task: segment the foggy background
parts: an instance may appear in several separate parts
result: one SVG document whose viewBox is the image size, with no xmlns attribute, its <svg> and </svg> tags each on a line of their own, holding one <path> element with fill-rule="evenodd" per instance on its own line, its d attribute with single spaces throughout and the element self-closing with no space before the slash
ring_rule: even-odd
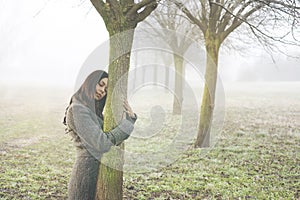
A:
<svg viewBox="0 0 300 200">
<path fill-rule="evenodd" d="M 73 87 L 75 83 L 77 75 L 83 63 L 95 48 L 108 39 L 108 34 L 101 18 L 88 0 L 83 3 L 68 0 L 62 1 L 54 0 L 50 1 L 46 0 L 8 1 L 0 0 L 0 35 L 1 39 L 0 54 L 0 84 L 17 85 L 21 84 L 23 85 Z M 300 63 L 299 59 L 291 58 L 281 54 L 274 54 L 275 64 L 269 55 L 261 49 L 248 49 L 247 56 L 243 56 L 234 51 L 230 52 L 225 52 L 221 51 L 219 69 L 220 76 L 223 82 L 244 81 L 300 81 Z M 289 47 L 288 52 L 295 56 L 300 56 L 300 53 L 296 51 L 293 47 Z M 186 79 L 189 79 L 188 74 L 194 74 L 188 70 Z"/>
</svg>

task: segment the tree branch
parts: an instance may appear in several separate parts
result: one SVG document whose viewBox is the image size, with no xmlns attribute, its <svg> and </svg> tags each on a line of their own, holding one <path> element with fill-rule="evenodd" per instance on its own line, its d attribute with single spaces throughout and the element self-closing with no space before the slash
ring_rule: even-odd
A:
<svg viewBox="0 0 300 200">
<path fill-rule="evenodd" d="M 227 9 L 224 14 L 220 20 L 217 30 L 219 34 L 220 33 L 223 32 L 228 24 L 229 24 L 231 15 L 229 11 L 228 13 Z"/>
<path fill-rule="evenodd" d="M 116 0 L 106 0 L 106 2 L 110 4 L 110 5 L 113 9 L 115 11 L 120 11 L 121 9 L 120 3 Z"/>
<path fill-rule="evenodd" d="M 182 10 L 182 12 L 186 14 L 189 19 L 198 26 L 199 26 L 199 28 L 203 31 L 201 32 L 205 33 L 207 29 L 207 25 L 202 23 L 202 22 L 192 15 L 188 9 L 180 2 L 179 2 L 176 0 L 171 0 L 178 8 Z"/>
<path fill-rule="evenodd" d="M 147 5 L 143 11 L 137 14 L 137 22 L 141 22 L 142 21 L 151 14 L 152 11 L 155 10 L 156 6 L 157 8 L 157 2 L 155 1 Z"/>
<path fill-rule="evenodd" d="M 251 27 L 255 29 L 264 34 L 264 33 L 255 26 L 251 24 L 247 21 L 247 18 L 252 14 L 264 6 L 264 5 L 261 4 L 255 7 L 249 11 L 244 15 L 242 16 L 238 16 L 224 7 L 224 6 L 217 4 L 218 5 L 222 7 L 222 8 L 227 10 L 234 18 L 233 22 L 232 22 L 231 26 L 222 33 L 222 41 L 226 39 L 229 34 L 243 23 L 243 22 L 247 24 Z"/>
<path fill-rule="evenodd" d="M 265 1 L 261 1 L 259 2 L 264 2 L 266 4 L 275 4 L 280 5 L 286 8 L 293 9 L 298 9 L 296 10 L 300 9 L 300 7 L 296 6 L 295 4 L 293 5 L 284 3 L 283 1 L 271 0 L 267 0 Z M 291 3 L 293 4 L 292 1 Z"/>
<path fill-rule="evenodd" d="M 119 1 L 122 8 L 123 8 L 122 12 L 125 14 L 126 13 L 135 5 L 134 0 L 122 0 L 120 1 Z"/>
<path fill-rule="evenodd" d="M 130 9 L 127 14 L 128 17 L 135 15 L 138 11 L 139 10 L 144 7 L 150 5 L 148 4 L 153 4 L 153 2 L 157 3 L 156 0 L 142 0 L 142 1 L 133 5 Z"/>
<path fill-rule="evenodd" d="M 120 17 L 121 15 L 122 17 L 122 10 L 120 5 L 118 1 L 116 0 L 106 0 L 106 4 L 107 2 L 108 4 L 111 9 L 110 9 L 112 13 L 115 18 L 115 19 L 119 19 Z"/>
<path fill-rule="evenodd" d="M 126 5 L 133 5 L 134 4 L 134 0 L 122 0 L 120 1 L 121 5 L 125 6 Z"/>
<path fill-rule="evenodd" d="M 191 19 L 187 17 L 184 13 L 182 14 L 180 14 L 176 12 L 177 13 L 172 14 L 174 15 L 172 16 L 168 14 L 164 13 L 161 14 L 167 15 L 167 19 L 166 20 L 170 18 L 168 17 L 173 17 L 178 16 L 185 19 L 189 21 L 190 23 L 195 24 L 192 20 L 191 22 Z M 160 3 L 160 5 L 167 6 L 167 7 L 169 6 L 162 3 Z"/>
<path fill-rule="evenodd" d="M 222 8 L 219 6 L 210 1 L 209 6 L 210 6 L 209 21 L 209 27 L 212 32 L 216 32 L 217 28 L 216 26 L 221 14 Z M 217 3 L 223 5 L 219 0 L 217 0 L 216 4 Z"/>
<path fill-rule="evenodd" d="M 104 8 L 105 8 L 105 3 L 101 0 L 91 0 L 91 2 L 101 16 L 103 15 L 101 14 L 106 15 L 106 12 Z"/>
<path fill-rule="evenodd" d="M 203 0 L 200 0 L 201 6 L 201 18 L 200 19 L 205 23 L 203 24 L 208 24 L 207 15 L 206 5 L 205 2 L 207 1 Z"/>
<path fill-rule="evenodd" d="M 256 26 L 248 22 L 248 21 L 245 19 L 251 15 L 261 7 L 266 6 L 261 4 L 257 6 L 251 10 L 249 11 L 241 17 L 239 16 L 237 16 L 232 12 L 223 6 L 215 2 L 212 2 L 215 4 L 220 6 L 228 12 L 234 17 L 238 19 L 238 20 L 235 25 L 233 23 L 222 35 L 222 40 L 223 40 L 234 30 L 243 23 L 247 24 L 254 35 L 259 39 L 259 37 L 255 31 L 259 32 L 261 35 L 274 41 L 280 42 L 285 44 L 294 45 L 296 45 L 295 44 L 282 41 L 282 38 L 278 39 L 273 36 L 271 36 L 267 34 L 261 30 Z"/>
<path fill-rule="evenodd" d="M 291 1 L 290 4 L 286 4 L 282 2 L 273 0 L 261 1 L 263 0 L 256 0 L 259 2 L 267 6 L 271 9 L 279 10 L 280 11 L 288 15 L 291 15 L 291 11 L 293 11 L 295 13 L 299 14 L 300 7 L 297 7 L 295 1 Z M 277 7 L 278 5 L 282 7 Z M 297 18 L 296 16 L 293 17 Z M 287 9 L 289 10 L 284 10 Z M 298 18 L 299 20 L 299 15 Z"/>
<path fill-rule="evenodd" d="M 160 32 L 158 31 L 156 27 L 152 26 L 154 25 L 148 22 L 149 21 L 144 21 L 145 24 L 151 27 L 151 31 L 152 30 L 159 36 L 161 36 L 158 38 L 164 38 L 164 35 Z"/>
<path fill-rule="evenodd" d="M 231 30 L 233 30 L 238 27 L 241 23 L 240 24 L 240 20 L 238 17 L 243 16 L 242 15 L 242 12 L 248 7 L 249 7 L 252 2 L 253 4 L 253 0 L 251 0 L 249 1 L 242 5 L 242 6 L 237 12 L 234 16 L 234 17 L 233 21 L 231 26 L 233 29 Z M 248 17 L 248 16 L 246 17 L 241 17 L 245 19 Z M 256 12 L 256 9 L 252 9 L 250 10 L 255 10 Z M 235 27 L 233 26 L 238 25 Z M 235 17 L 235 16 L 239 16 L 237 17 Z M 223 5 L 222 7 L 224 8 Z"/>
</svg>

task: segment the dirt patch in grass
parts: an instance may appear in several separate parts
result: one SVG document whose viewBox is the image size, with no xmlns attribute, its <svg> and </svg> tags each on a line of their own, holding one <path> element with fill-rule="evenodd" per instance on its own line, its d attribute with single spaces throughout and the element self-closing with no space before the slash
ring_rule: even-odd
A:
<svg viewBox="0 0 300 200">
<path fill-rule="evenodd" d="M 0 143 L 0 154 L 5 154 L 9 151 L 21 148 L 38 143 L 40 139 L 37 137 L 33 137 L 31 138 L 21 138 L 15 139 Z"/>
</svg>

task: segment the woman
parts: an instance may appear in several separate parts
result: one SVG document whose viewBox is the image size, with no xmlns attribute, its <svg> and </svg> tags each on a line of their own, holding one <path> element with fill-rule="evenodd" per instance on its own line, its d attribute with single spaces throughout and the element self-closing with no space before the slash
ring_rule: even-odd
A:
<svg viewBox="0 0 300 200">
<path fill-rule="evenodd" d="M 69 106 L 67 107 L 64 119 L 64 123 L 67 127 L 66 129 L 68 133 L 72 135 L 76 149 L 77 154 L 76 159 L 69 182 L 68 189 L 68 198 L 73 200 L 77 199 L 82 200 L 94 199 L 100 161 L 103 154 L 108 151 L 112 145 L 117 145 L 128 138 L 133 130 L 133 125 L 137 117 L 133 112 L 126 99 L 124 102 L 124 110 L 126 113 L 126 119 L 122 119 L 118 126 L 109 132 L 105 132 L 102 130 L 103 124 L 103 114 L 102 114 L 105 103 L 108 84 L 108 75 L 105 71 L 99 70 L 90 74 L 76 93 L 72 97 Z"/>
</svg>

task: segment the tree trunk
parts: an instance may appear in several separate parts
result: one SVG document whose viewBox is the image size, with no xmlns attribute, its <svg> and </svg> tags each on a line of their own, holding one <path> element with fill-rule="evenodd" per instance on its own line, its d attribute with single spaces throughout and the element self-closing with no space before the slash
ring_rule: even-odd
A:
<svg viewBox="0 0 300 200">
<path fill-rule="evenodd" d="M 158 67 L 154 65 L 153 72 L 153 81 L 156 85 L 158 81 Z"/>
<path fill-rule="evenodd" d="M 146 67 L 144 66 L 142 66 L 142 80 L 141 78 L 142 82 L 142 86 L 146 81 Z"/>
<path fill-rule="evenodd" d="M 165 88 L 166 86 L 165 91 L 168 92 L 169 92 L 170 83 L 169 82 L 169 66 L 166 66 L 165 69 Z"/>
<path fill-rule="evenodd" d="M 134 58 L 135 56 L 135 59 L 134 68 L 135 66 L 134 70 L 134 74 L 132 88 L 131 87 L 132 91 L 136 88 L 136 87 L 138 83 L 137 84 L 138 78 L 137 80 L 138 74 L 137 76 L 138 66 L 137 68 L 138 64 L 138 60 L 137 62 L 138 54 L 138 53 L 136 50 L 135 54 Z"/>
<path fill-rule="evenodd" d="M 176 72 L 175 75 L 175 91 L 173 103 L 173 115 L 177 115 L 175 114 L 181 115 L 182 106 L 183 98 L 183 58 L 180 56 L 176 54 L 173 54 L 175 67 Z"/>
<path fill-rule="evenodd" d="M 123 111 L 123 103 L 121 97 L 127 98 L 127 92 L 128 74 L 130 63 L 130 52 L 133 42 L 134 30 L 130 30 L 123 34 L 122 33 L 116 37 L 111 35 L 110 39 L 110 63 L 108 72 L 109 76 L 109 84 L 106 103 L 105 109 L 104 126 L 104 131 L 106 132 L 114 128 L 121 119 Z M 101 161 L 98 178 L 96 195 L 95 199 L 100 200 L 121 200 L 123 197 L 122 185 L 123 187 L 123 170 L 124 158 L 121 149 L 124 149 L 124 143 L 122 143 L 119 150 L 113 149 L 107 153 L 105 153 Z M 109 162 L 109 166 L 105 165 Z"/>
<path fill-rule="evenodd" d="M 210 147 L 210 133 L 211 125 L 213 117 L 214 104 L 215 100 L 215 95 L 217 76 L 218 60 L 218 56 L 220 45 L 220 41 L 215 35 L 208 32 L 205 38 L 206 50 L 207 54 L 206 63 L 205 82 L 200 115 L 200 120 L 198 130 L 197 138 L 195 142 L 195 147 Z"/>
</svg>

